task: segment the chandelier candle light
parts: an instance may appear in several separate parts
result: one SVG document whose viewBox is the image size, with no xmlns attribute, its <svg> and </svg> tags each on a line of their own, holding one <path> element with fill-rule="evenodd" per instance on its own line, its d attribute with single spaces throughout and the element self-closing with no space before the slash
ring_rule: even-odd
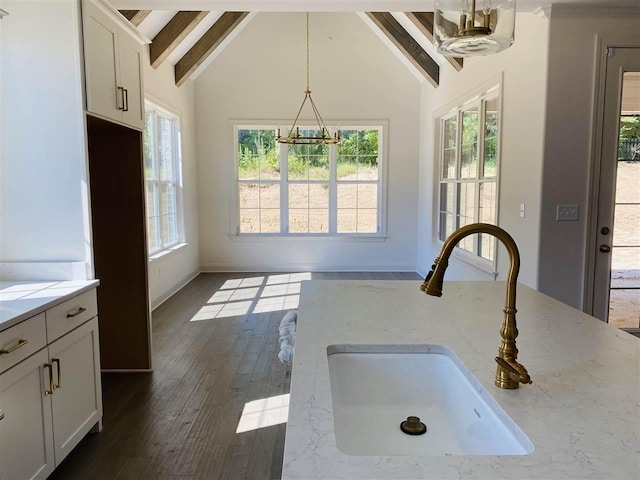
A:
<svg viewBox="0 0 640 480">
<path fill-rule="evenodd" d="M 515 18 L 515 0 L 435 0 L 434 29 L 434 43 L 438 52 L 446 56 L 459 57 L 465 57 L 487 55 L 497 53 L 510 47 L 514 40 Z"/>
<path fill-rule="evenodd" d="M 304 98 L 290 130 L 288 136 L 281 136 L 279 128 L 277 131 L 277 135 L 276 139 L 278 143 L 310 145 L 329 144 L 339 144 L 341 139 L 338 131 L 331 137 L 320 114 L 311 96 L 310 84 L 309 51 L 309 12 L 306 13 L 306 56 L 307 60 L 306 69 L 306 76 L 307 82 Z M 315 136 L 308 136 L 301 134 L 297 123 L 303 108 L 308 99 L 309 101 L 317 124 L 319 135 Z"/>
</svg>

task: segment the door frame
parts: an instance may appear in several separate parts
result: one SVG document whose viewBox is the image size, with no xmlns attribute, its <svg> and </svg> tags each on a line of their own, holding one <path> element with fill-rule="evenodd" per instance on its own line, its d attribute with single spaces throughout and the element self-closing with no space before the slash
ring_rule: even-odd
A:
<svg viewBox="0 0 640 480">
<path fill-rule="evenodd" d="M 628 35 L 612 40 L 596 34 L 594 90 L 592 117 L 593 122 L 591 143 L 590 170 L 587 223 L 586 227 L 585 272 L 583 296 L 583 311 L 591 315 L 594 313 L 594 302 L 596 259 L 596 248 L 599 240 L 598 235 L 598 208 L 600 200 L 600 172 L 602 165 L 602 148 L 604 129 L 605 84 L 607 67 L 608 50 L 618 48 L 635 48 L 640 49 L 637 36 Z"/>
</svg>

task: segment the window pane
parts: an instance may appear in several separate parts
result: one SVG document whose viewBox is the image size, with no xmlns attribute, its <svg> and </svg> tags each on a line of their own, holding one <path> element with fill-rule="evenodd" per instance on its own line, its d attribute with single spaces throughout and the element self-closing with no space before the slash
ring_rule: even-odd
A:
<svg viewBox="0 0 640 480">
<path fill-rule="evenodd" d="M 483 177 L 495 177 L 497 174 L 497 133 L 498 125 L 498 98 L 495 97 L 485 102 L 485 133 L 484 144 Z"/>
<path fill-rule="evenodd" d="M 337 214 L 337 229 L 338 233 L 357 233 L 357 215 L 355 209 L 338 209 Z"/>
<path fill-rule="evenodd" d="M 480 189 L 479 222 L 492 224 L 496 224 L 496 208 L 497 204 L 496 191 L 496 182 L 482 182 L 479 187 Z M 495 245 L 495 237 L 485 234 L 480 234 L 478 239 L 479 245 L 478 244 L 479 254 L 481 257 L 492 261 L 494 259 Z"/>
<path fill-rule="evenodd" d="M 328 184 L 309 184 L 309 208 L 317 208 L 328 209 L 329 205 L 329 188 Z"/>
<path fill-rule="evenodd" d="M 454 215 L 451 213 L 440 212 L 440 226 L 439 239 L 444 242 L 448 237 L 454 230 Z"/>
<path fill-rule="evenodd" d="M 301 208 L 308 208 L 309 204 L 309 184 L 290 184 L 288 191 L 288 205 L 290 209 Z"/>
<path fill-rule="evenodd" d="M 379 131 L 376 129 L 360 130 L 341 130 L 341 143 L 338 147 L 338 179 L 353 180 L 378 180 L 378 153 Z"/>
<path fill-rule="evenodd" d="M 260 195 L 260 208 L 267 209 L 280 209 L 280 184 L 261 184 L 259 189 Z"/>
<path fill-rule="evenodd" d="M 477 108 L 462 112 L 462 136 L 461 155 L 460 178 L 475 178 L 477 175 L 477 167 L 478 151 L 477 147 L 478 133 L 478 113 Z"/>
<path fill-rule="evenodd" d="M 173 134 L 173 121 L 164 117 L 158 116 L 157 119 L 158 134 L 157 132 L 158 146 L 158 165 L 160 178 L 161 180 L 172 181 L 174 178 L 173 159 L 174 155 Z"/>
<path fill-rule="evenodd" d="M 280 209 L 275 209 L 264 208 L 260 210 L 260 229 L 261 233 L 280 233 Z"/>
<path fill-rule="evenodd" d="M 357 214 L 357 233 L 376 233 L 377 227 L 377 209 L 358 209 Z"/>
<path fill-rule="evenodd" d="M 162 244 L 166 245 L 174 243 L 177 241 L 177 234 L 176 229 L 177 223 L 175 214 L 167 214 L 162 216 Z"/>
<path fill-rule="evenodd" d="M 442 178 L 455 178 L 457 138 L 457 116 L 454 116 L 447 119 L 443 122 L 444 127 L 443 144 L 442 148 L 443 152 L 442 165 Z"/>
<path fill-rule="evenodd" d="M 310 209 L 309 212 L 309 233 L 329 233 L 329 217 L 327 209 Z"/>
<path fill-rule="evenodd" d="M 374 181 L 378 179 L 378 157 L 373 155 L 358 156 L 358 174 L 357 179 L 360 180 L 370 181 Z"/>
<path fill-rule="evenodd" d="M 358 184 L 337 184 L 337 208 L 341 209 L 348 208 L 356 208 L 358 204 L 357 202 L 358 198 Z"/>
<path fill-rule="evenodd" d="M 455 205 L 454 199 L 455 191 L 455 183 L 443 183 L 440 187 L 440 212 L 447 212 L 453 214 Z"/>
<path fill-rule="evenodd" d="M 153 139 L 155 134 L 154 129 L 154 113 L 151 111 L 145 111 L 145 128 L 143 134 L 143 140 L 145 164 L 145 179 L 156 179 L 156 173 L 154 170 L 153 156 L 154 148 L 154 143 Z"/>
<path fill-rule="evenodd" d="M 238 174 L 240 179 L 280 179 L 280 173 L 278 147 L 275 140 L 275 129 L 241 129 L 237 131 L 238 167 Z"/>
<path fill-rule="evenodd" d="M 155 251 L 159 246 L 157 234 L 158 224 L 158 217 L 152 216 L 153 217 L 148 217 L 147 222 L 148 228 L 147 241 L 148 239 L 149 252 Z"/>
<path fill-rule="evenodd" d="M 321 180 L 328 180 L 328 161 L 329 147 L 326 145 L 288 145 L 288 178 L 291 180 L 304 180 L 308 179 Z M 300 129 L 300 135 L 311 137 L 317 137 L 321 136 L 320 130 L 314 129 Z"/>
<path fill-rule="evenodd" d="M 260 209 L 240 209 L 240 233 L 260 233 Z"/>
<path fill-rule="evenodd" d="M 357 205 L 359 209 L 366 208 L 371 208 L 376 209 L 378 205 L 377 200 L 377 184 L 359 184 L 357 187 Z"/>
<path fill-rule="evenodd" d="M 459 199 L 458 204 L 458 223 L 457 227 L 459 228 L 475 222 L 475 183 L 463 183 L 458 185 L 458 195 Z M 474 240 L 473 236 L 467 236 L 459 242 L 458 247 L 473 253 L 473 244 Z"/>
<path fill-rule="evenodd" d="M 357 156 L 337 156 L 337 180 L 356 180 L 358 171 Z"/>
<path fill-rule="evenodd" d="M 254 208 L 259 208 L 259 184 L 250 184 L 240 183 L 239 186 L 239 195 L 240 207 L 241 209 Z"/>
<path fill-rule="evenodd" d="M 288 157 L 288 180 L 309 180 L 309 157 L 302 155 L 296 155 L 292 153 L 290 147 Z"/>
<path fill-rule="evenodd" d="M 289 209 L 289 233 L 309 233 L 309 213 L 307 209 L 303 210 L 299 209 Z"/>
<path fill-rule="evenodd" d="M 329 180 L 329 160 L 328 156 L 309 156 L 309 178 L 312 180 Z"/>
</svg>

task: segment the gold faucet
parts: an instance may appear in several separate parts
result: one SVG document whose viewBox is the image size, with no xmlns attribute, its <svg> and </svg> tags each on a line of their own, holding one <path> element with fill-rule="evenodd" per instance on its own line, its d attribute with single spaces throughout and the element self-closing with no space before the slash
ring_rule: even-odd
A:
<svg viewBox="0 0 640 480">
<path fill-rule="evenodd" d="M 498 351 L 499 355 L 495 359 L 498 364 L 495 379 L 495 385 L 501 388 L 510 389 L 515 389 L 519 387 L 519 383 L 528 384 L 533 383 L 525 367 L 516 360 L 518 351 L 515 340 L 518 334 L 516 323 L 516 290 L 517 278 L 520 266 L 520 258 L 518 249 L 514 240 L 506 231 L 494 225 L 481 223 L 476 223 L 462 227 L 454 232 L 446 239 L 439 255 L 435 260 L 420 289 L 431 296 L 442 296 L 443 277 L 448 264 L 448 260 L 453 249 L 464 237 L 477 233 L 483 233 L 492 235 L 504 244 L 509 254 L 510 264 L 506 281 L 506 296 L 503 321 L 500 329 L 501 343 Z"/>
</svg>

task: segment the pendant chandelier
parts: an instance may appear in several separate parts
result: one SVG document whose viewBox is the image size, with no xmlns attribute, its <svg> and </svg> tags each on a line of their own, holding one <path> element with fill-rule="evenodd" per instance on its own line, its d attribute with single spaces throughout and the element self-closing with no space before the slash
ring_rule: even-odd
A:
<svg viewBox="0 0 640 480">
<path fill-rule="evenodd" d="M 278 129 L 276 139 L 278 143 L 308 145 L 331 144 L 339 144 L 341 139 L 338 131 L 331 137 L 320 114 L 311 96 L 310 84 L 309 51 L 309 12 L 306 13 L 306 76 L 307 81 L 306 86 L 305 95 L 301 105 L 287 136 L 280 136 L 280 129 Z M 317 124 L 317 136 L 305 135 L 304 131 L 300 134 L 300 130 L 297 125 L 299 118 L 304 106 L 308 100 L 310 104 Z"/>
<path fill-rule="evenodd" d="M 511 46 L 514 40 L 515 16 L 515 0 L 460 0 L 435 0 L 434 29 L 434 43 L 438 52 L 446 56 L 459 57 L 465 57 L 487 55 L 496 53 L 506 49 Z M 483 8 L 477 8 L 476 2 Z"/>
</svg>

